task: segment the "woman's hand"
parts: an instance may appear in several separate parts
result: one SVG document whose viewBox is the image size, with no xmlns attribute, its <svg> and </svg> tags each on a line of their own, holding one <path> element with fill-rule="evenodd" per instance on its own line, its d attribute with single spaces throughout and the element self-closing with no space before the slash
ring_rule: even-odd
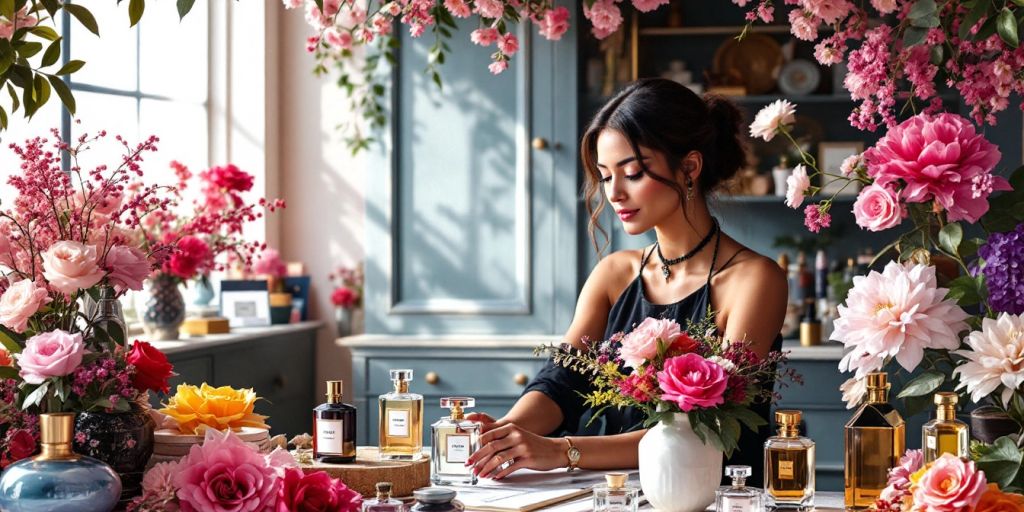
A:
<svg viewBox="0 0 1024 512">
<path fill-rule="evenodd" d="M 543 437 L 525 430 L 513 423 L 493 427 L 480 436 L 481 448 L 472 454 L 466 464 L 473 467 L 473 471 L 479 476 L 498 480 L 519 469 L 525 468 L 540 470 L 548 470 L 566 466 L 568 462 L 566 453 L 567 445 L 563 440 Z M 492 421 L 491 425 L 498 423 Z"/>
<path fill-rule="evenodd" d="M 473 412 L 475 413 L 470 413 L 465 416 L 466 420 L 479 423 L 481 427 L 480 433 L 482 434 L 499 427 L 510 424 L 512 423 L 504 418 L 496 420 L 491 416 L 485 413 Z"/>
</svg>

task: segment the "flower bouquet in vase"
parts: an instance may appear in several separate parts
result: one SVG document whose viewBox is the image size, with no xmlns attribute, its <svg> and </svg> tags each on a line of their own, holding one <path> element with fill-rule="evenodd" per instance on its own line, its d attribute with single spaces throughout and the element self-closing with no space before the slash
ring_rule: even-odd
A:
<svg viewBox="0 0 1024 512">
<path fill-rule="evenodd" d="M 335 284 L 331 297 L 332 303 L 335 307 L 335 316 L 338 336 L 348 336 L 354 332 L 356 323 L 355 319 L 356 313 L 362 312 L 364 275 L 362 263 L 353 267 L 341 266 L 329 275 L 331 282 Z"/>
<path fill-rule="evenodd" d="M 782 352 L 772 352 L 763 358 L 757 356 L 744 341 L 728 342 L 718 335 L 713 316 L 709 314 L 701 323 L 688 324 L 686 330 L 673 320 L 648 318 L 627 334 L 617 333 L 608 340 L 593 342 L 584 338 L 581 349 L 566 345 L 539 347 L 536 352 L 551 352 L 554 363 L 589 376 L 595 389 L 584 397 L 588 406 L 600 409 L 611 407 L 637 407 L 648 417 L 644 425 L 651 427 L 640 442 L 639 453 L 640 479 L 644 494 L 657 510 L 688 512 L 702 511 L 713 501 L 722 476 L 723 453 L 728 458 L 736 448 L 743 428 L 756 432 L 767 421 L 749 407 L 755 403 L 773 401 L 775 396 L 768 384 L 786 380 L 799 381 L 799 377 L 790 369 L 779 369 L 786 359 Z"/>
</svg>

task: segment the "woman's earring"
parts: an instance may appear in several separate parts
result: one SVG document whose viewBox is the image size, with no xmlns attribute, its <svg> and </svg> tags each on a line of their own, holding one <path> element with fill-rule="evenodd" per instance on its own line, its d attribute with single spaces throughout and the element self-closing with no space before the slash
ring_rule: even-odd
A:
<svg viewBox="0 0 1024 512">
<path fill-rule="evenodd" d="M 688 178 L 686 184 L 686 200 L 690 202 L 693 198 L 694 192 L 694 187 L 692 179 Z"/>
</svg>

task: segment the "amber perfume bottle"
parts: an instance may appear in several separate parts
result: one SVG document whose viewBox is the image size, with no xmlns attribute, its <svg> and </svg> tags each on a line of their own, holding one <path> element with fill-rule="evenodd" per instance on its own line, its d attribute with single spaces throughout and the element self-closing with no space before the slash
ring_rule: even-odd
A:
<svg viewBox="0 0 1024 512">
<path fill-rule="evenodd" d="M 855 413 L 845 426 L 844 446 L 845 456 L 845 504 L 848 509 L 863 509 L 872 505 L 887 484 L 889 470 L 897 465 L 905 450 L 905 422 L 896 409 L 888 403 L 888 390 L 887 373 L 877 372 L 867 375 L 868 396 L 866 400 Z"/>
<path fill-rule="evenodd" d="M 465 464 L 471 454 L 479 448 L 479 439 L 480 424 L 465 420 L 464 409 L 471 408 L 475 405 L 475 399 L 468 397 L 446 397 L 440 399 L 440 407 L 450 409 L 450 415 L 441 418 L 432 425 L 432 453 L 433 473 L 430 480 L 436 485 L 470 484 L 474 486 L 477 482 L 477 475 Z"/>
<path fill-rule="evenodd" d="M 775 413 L 778 435 L 769 438 L 765 444 L 765 462 L 764 485 L 768 506 L 780 508 L 802 509 L 812 505 L 815 487 L 815 443 L 808 438 L 799 436 L 799 429 L 802 413 L 797 410 L 779 410 Z"/>
<path fill-rule="evenodd" d="M 925 463 L 929 463 L 939 458 L 944 453 L 949 453 L 958 457 L 967 457 L 969 449 L 969 429 L 967 424 L 956 419 L 956 405 L 958 401 L 958 394 L 950 392 L 939 392 L 934 395 L 934 402 L 937 406 L 936 419 L 930 421 L 922 427 L 922 444 Z"/>
<path fill-rule="evenodd" d="M 331 463 L 344 463 L 353 462 L 356 457 L 356 408 L 350 405 L 342 403 L 342 394 L 343 388 L 342 381 L 327 381 L 327 402 L 316 407 L 313 412 L 314 431 L 313 442 L 314 457 L 320 462 Z"/>
<path fill-rule="evenodd" d="M 409 385 L 413 378 L 413 371 L 409 369 L 394 369 L 389 372 L 394 385 L 394 391 L 379 396 L 379 439 L 380 459 L 385 460 L 416 460 L 422 458 L 423 432 L 422 420 L 423 412 L 423 396 L 409 391 Z"/>
</svg>

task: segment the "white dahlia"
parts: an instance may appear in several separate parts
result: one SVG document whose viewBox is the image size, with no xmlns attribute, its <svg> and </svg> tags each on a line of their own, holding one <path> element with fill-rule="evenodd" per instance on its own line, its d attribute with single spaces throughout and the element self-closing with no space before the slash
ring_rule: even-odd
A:
<svg viewBox="0 0 1024 512">
<path fill-rule="evenodd" d="M 771 141 L 781 128 L 788 126 L 795 122 L 795 105 L 786 100 L 776 100 L 757 113 L 754 120 L 750 126 L 750 136 L 756 138 L 761 138 L 766 141 Z"/>
<path fill-rule="evenodd" d="M 1004 406 L 1008 405 L 1013 392 L 1024 386 L 1024 317 L 1003 312 L 997 319 L 984 318 L 982 322 L 982 330 L 971 332 L 965 340 L 971 350 L 959 350 L 954 353 L 964 357 L 968 360 L 955 369 L 954 373 L 959 374 L 960 383 L 956 389 L 967 388 L 973 402 L 977 402 L 996 391 L 1001 385 L 1003 388 L 1000 396 Z"/>
</svg>

